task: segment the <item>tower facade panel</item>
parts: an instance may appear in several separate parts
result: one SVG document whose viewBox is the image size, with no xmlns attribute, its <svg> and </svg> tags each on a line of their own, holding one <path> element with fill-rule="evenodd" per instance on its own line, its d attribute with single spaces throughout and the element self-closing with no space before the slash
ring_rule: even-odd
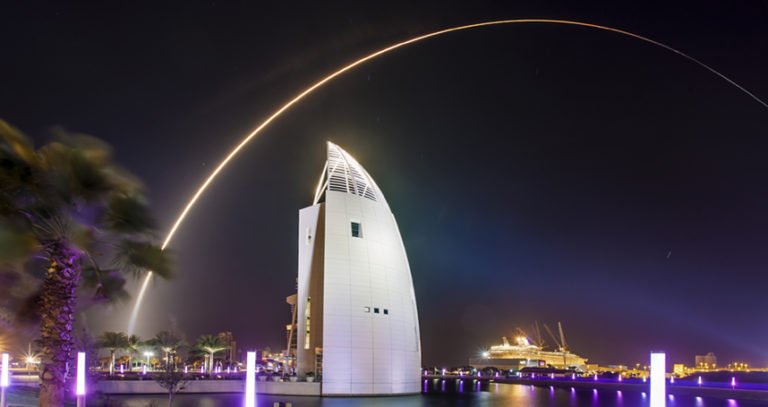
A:
<svg viewBox="0 0 768 407">
<path fill-rule="evenodd" d="M 316 308 L 316 300 L 311 298 L 310 338 L 315 342 L 315 312 L 321 312 L 322 338 L 318 347 L 322 353 L 322 391 L 324 395 L 364 395 L 418 393 L 420 389 L 421 352 L 417 310 L 409 263 L 395 219 L 383 195 L 368 173 L 351 156 L 330 142 L 326 170 L 316 195 L 316 202 L 324 195 L 325 202 L 303 209 L 300 218 L 300 232 L 315 220 L 318 224 L 314 230 L 323 229 L 323 236 L 316 235 L 313 250 L 300 249 L 307 242 L 299 238 L 300 245 L 298 341 L 300 350 L 305 338 L 307 319 L 302 327 L 303 293 L 310 293 L 315 286 L 322 287 L 322 310 Z M 307 366 L 308 352 L 297 352 L 297 366 Z M 303 212 L 316 207 L 317 217 Z M 309 253 L 313 253 L 313 260 L 306 260 Z M 302 282 L 302 274 L 309 280 Z M 322 267 L 318 262 L 322 257 Z"/>
</svg>

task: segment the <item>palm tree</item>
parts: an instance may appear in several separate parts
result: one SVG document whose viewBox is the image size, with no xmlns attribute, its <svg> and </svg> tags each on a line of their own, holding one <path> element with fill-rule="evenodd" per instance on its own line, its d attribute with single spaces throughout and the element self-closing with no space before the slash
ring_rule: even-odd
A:
<svg viewBox="0 0 768 407">
<path fill-rule="evenodd" d="M 80 304 L 115 300 L 127 297 L 121 272 L 128 271 L 138 276 L 150 269 L 162 277 L 171 277 L 172 266 L 167 254 L 151 242 L 154 223 L 142 194 L 142 187 L 134 176 L 113 163 L 109 146 L 92 137 L 59 131 L 56 140 L 36 149 L 30 139 L 0 119 L 0 234 L 14 251 L 4 250 L 3 260 L 16 261 L 7 257 L 9 253 L 19 258 L 41 257 L 44 261 L 41 288 L 28 300 L 22 314 L 40 318 L 41 369 L 40 406 L 63 406 L 64 399 L 74 348 L 72 331 L 76 312 L 78 287 L 87 289 L 93 294 L 87 303 L 81 294 Z"/>
<path fill-rule="evenodd" d="M 204 335 L 197 339 L 196 348 L 207 353 L 209 355 L 208 362 L 208 372 L 211 373 L 213 372 L 214 362 L 214 358 L 215 354 L 224 350 L 228 349 L 228 347 L 220 337 L 212 335 Z"/>
<path fill-rule="evenodd" d="M 116 351 L 127 349 L 128 345 L 128 337 L 125 333 L 119 332 L 113 332 L 107 331 L 102 333 L 98 340 L 98 347 L 109 349 L 110 353 L 110 361 L 109 372 L 110 376 L 114 374 L 115 357 Z"/>
<path fill-rule="evenodd" d="M 126 346 L 125 350 L 127 351 L 128 355 L 128 359 L 129 371 L 132 371 L 132 358 L 133 354 L 139 352 L 139 349 L 142 347 L 143 343 L 140 338 L 136 335 L 132 335 L 128 337 Z"/>
<path fill-rule="evenodd" d="M 165 353 L 165 363 L 167 367 L 171 362 L 170 357 L 177 353 L 181 348 L 185 346 L 184 342 L 174 331 L 161 331 L 154 338 L 148 341 L 148 344 L 158 348 L 160 350 Z"/>
</svg>

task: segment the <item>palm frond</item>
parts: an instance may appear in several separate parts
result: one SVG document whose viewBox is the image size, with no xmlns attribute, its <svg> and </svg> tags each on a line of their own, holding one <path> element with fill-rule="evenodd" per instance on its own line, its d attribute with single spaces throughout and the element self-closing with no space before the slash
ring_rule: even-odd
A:
<svg viewBox="0 0 768 407">
<path fill-rule="evenodd" d="M 124 240 L 116 246 L 115 258 L 117 267 L 138 277 L 144 273 L 151 271 L 162 278 L 169 279 L 173 277 L 173 261 L 170 253 L 151 243 L 132 240 Z"/>
<path fill-rule="evenodd" d="M 148 206 L 140 196 L 136 195 L 119 194 L 112 197 L 108 206 L 104 221 L 106 228 L 112 231 L 128 234 L 141 233 L 146 233 L 154 229 L 156 225 L 154 218 L 151 215 Z"/>
</svg>

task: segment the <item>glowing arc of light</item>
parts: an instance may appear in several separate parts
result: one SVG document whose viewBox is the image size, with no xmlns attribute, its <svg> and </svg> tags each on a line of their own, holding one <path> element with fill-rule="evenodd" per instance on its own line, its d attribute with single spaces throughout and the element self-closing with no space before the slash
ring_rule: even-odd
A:
<svg viewBox="0 0 768 407">
<path fill-rule="evenodd" d="M 229 162 L 259 133 L 283 113 L 305 97 L 332 80 L 350 70 L 368 61 L 405 46 L 434 37 L 453 32 L 491 26 L 522 23 L 556 24 L 586 27 L 616 33 L 631 37 L 663 48 L 699 65 L 732 85 L 768 109 L 768 104 L 746 89 L 708 65 L 670 46 L 640 35 L 619 29 L 600 25 L 576 21 L 553 19 L 508 19 L 483 22 L 453 27 L 426 34 L 402 41 L 369 54 L 343 67 L 319 80 L 280 107 L 243 139 L 235 147 L 210 174 L 189 201 L 172 226 L 161 247 L 164 251 L 170 242 L 189 212 L 208 187 Z M 150 270 L 145 278 L 133 309 L 128 329 L 128 335 L 133 333 L 137 316 L 142 302 L 153 274 Z"/>
</svg>

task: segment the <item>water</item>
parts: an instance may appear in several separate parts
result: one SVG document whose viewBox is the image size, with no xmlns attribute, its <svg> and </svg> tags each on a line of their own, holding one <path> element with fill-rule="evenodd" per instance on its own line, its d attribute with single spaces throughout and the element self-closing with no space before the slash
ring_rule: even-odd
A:
<svg viewBox="0 0 768 407">
<path fill-rule="evenodd" d="M 461 382 L 452 381 L 428 380 L 424 386 L 424 394 L 412 396 L 367 398 L 327 398 L 257 395 L 257 403 L 258 407 L 272 407 L 275 402 L 291 402 L 294 407 L 350 407 L 354 406 L 389 407 L 422 407 L 467 406 L 495 407 L 508 406 L 553 407 L 644 407 L 649 406 L 648 396 L 638 391 L 625 391 L 560 388 L 513 384 L 485 383 L 481 384 L 468 380 Z M 692 396 L 673 396 L 668 399 L 667 407 L 768 407 L 768 401 L 727 400 L 712 398 L 699 398 Z M 174 407 L 243 407 L 242 395 L 237 394 L 219 395 L 182 395 L 175 397 Z M 145 407 L 150 406 L 163 407 L 167 406 L 167 398 L 160 396 L 155 397 L 139 396 L 116 396 L 107 401 L 87 404 L 114 407 Z"/>
</svg>

